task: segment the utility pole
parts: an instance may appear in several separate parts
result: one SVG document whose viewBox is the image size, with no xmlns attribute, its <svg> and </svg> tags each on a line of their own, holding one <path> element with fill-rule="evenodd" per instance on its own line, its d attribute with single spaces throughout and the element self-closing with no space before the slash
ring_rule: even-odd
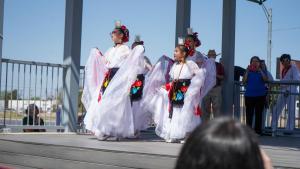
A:
<svg viewBox="0 0 300 169">
<path fill-rule="evenodd" d="M 268 23 L 268 27 L 267 44 L 267 67 L 270 72 L 271 72 L 272 54 L 272 9 L 267 9 L 264 4 L 264 2 L 267 0 L 247 0 L 255 3 L 257 3 L 262 6 L 262 8 L 266 17 Z"/>
<path fill-rule="evenodd" d="M 271 68 L 272 58 L 272 10 L 270 7 L 270 9 L 265 11 L 267 17 L 268 25 L 268 38 L 267 49 L 268 47 L 267 56 L 267 65 L 268 69 L 271 73 L 272 69 L 271 71 L 272 66 Z M 265 8 L 264 4 L 263 7 Z"/>
</svg>

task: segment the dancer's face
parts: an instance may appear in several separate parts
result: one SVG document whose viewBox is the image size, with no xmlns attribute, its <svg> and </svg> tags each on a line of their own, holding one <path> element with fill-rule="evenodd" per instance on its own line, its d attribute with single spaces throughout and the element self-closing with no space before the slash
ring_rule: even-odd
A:
<svg viewBox="0 0 300 169">
<path fill-rule="evenodd" d="M 179 62 L 185 61 L 184 60 L 185 56 L 185 52 L 183 51 L 178 47 L 176 47 L 174 51 L 174 59 Z"/>
<path fill-rule="evenodd" d="M 124 35 L 117 30 L 114 30 L 111 34 L 112 41 L 115 43 L 122 43 L 122 40 Z"/>
</svg>

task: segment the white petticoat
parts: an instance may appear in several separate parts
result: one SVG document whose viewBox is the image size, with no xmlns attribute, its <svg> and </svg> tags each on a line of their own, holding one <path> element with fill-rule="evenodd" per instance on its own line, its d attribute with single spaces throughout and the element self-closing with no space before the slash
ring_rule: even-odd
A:
<svg viewBox="0 0 300 169">
<path fill-rule="evenodd" d="M 141 101 L 133 101 L 132 104 L 133 119 L 134 123 L 134 130 L 137 131 L 146 130 L 149 126 L 151 119 L 151 113 L 144 111 L 143 110 L 141 103 Z"/>
</svg>

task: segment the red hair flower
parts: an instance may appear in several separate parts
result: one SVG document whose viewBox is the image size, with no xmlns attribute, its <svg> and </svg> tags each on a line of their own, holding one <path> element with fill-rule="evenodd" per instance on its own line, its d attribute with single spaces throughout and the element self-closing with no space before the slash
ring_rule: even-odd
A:
<svg viewBox="0 0 300 169">
<path fill-rule="evenodd" d="M 191 46 L 192 41 L 188 39 L 186 40 L 185 41 L 184 45 L 188 50 L 188 56 L 193 56 L 195 52 L 195 49 L 192 49 Z"/>
<path fill-rule="evenodd" d="M 122 30 L 126 30 L 126 26 L 122 25 L 121 28 Z"/>
</svg>

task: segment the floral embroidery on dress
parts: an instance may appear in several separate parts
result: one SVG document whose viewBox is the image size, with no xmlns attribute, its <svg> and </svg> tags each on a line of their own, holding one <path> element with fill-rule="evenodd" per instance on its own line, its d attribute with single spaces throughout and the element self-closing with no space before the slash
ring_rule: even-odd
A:
<svg viewBox="0 0 300 169">
<path fill-rule="evenodd" d="M 130 91 L 130 93 L 131 101 L 135 101 L 141 99 L 142 97 L 144 82 L 144 76 L 143 74 L 139 74 L 138 76 L 137 74 L 137 78 L 136 80 L 132 85 Z"/>
</svg>

